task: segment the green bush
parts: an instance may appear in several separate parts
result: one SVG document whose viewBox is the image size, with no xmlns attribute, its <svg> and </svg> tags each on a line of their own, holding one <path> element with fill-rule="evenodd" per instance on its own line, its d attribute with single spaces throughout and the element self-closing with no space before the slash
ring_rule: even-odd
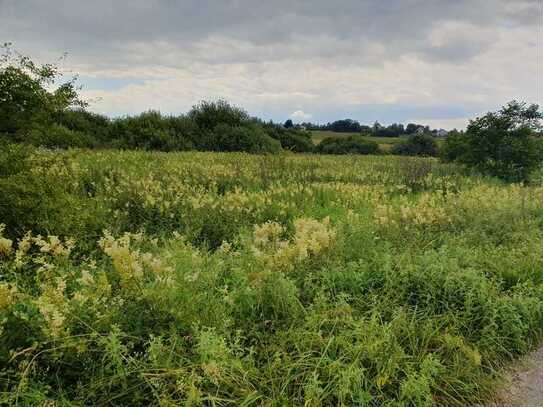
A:
<svg viewBox="0 0 543 407">
<path fill-rule="evenodd" d="M 40 146 L 50 148 L 91 148 L 97 145 L 96 141 L 90 134 L 71 130 L 59 124 L 54 123 L 49 125 L 36 125 L 26 131 L 21 136 L 23 137 L 22 141 L 36 146 Z"/>
<path fill-rule="evenodd" d="M 440 148 L 439 155 L 442 161 L 447 162 L 453 162 L 457 160 L 464 154 L 468 147 L 468 143 L 467 136 L 464 132 L 450 131 L 447 136 Z"/>
<path fill-rule="evenodd" d="M 322 154 L 332 154 L 336 155 L 349 154 L 375 154 L 379 153 L 379 147 L 377 143 L 373 141 L 366 140 L 359 136 L 351 136 L 344 138 L 339 138 L 331 137 L 323 139 L 315 148 L 315 152 Z"/>
<path fill-rule="evenodd" d="M 87 236 L 98 236 L 108 222 L 104 207 L 86 194 L 80 194 L 69 186 L 69 181 L 73 175 L 65 159 L 48 152 L 41 152 L 31 147 L 23 145 L 6 145 L 0 149 L 0 208 L 0 218 L 7 227 L 7 233 L 12 236 L 21 236 L 30 229 L 37 233 L 44 234 L 53 234 L 83 238 Z"/>
<path fill-rule="evenodd" d="M 104 145 L 108 145 L 111 139 L 114 135 L 111 134 L 111 120 L 106 116 L 90 112 L 81 108 L 77 109 L 67 109 L 57 114 L 57 123 L 72 131 L 88 135 L 95 139 L 97 144 Z"/>
<path fill-rule="evenodd" d="M 193 107 L 188 113 L 188 117 L 193 120 L 200 130 L 213 130 L 217 125 L 222 124 L 234 127 L 238 127 L 248 123 L 250 120 L 249 115 L 244 110 L 234 106 L 223 100 L 216 101 L 203 101 Z"/>
<path fill-rule="evenodd" d="M 543 117 L 538 105 L 530 105 L 513 101 L 497 112 L 490 112 L 483 116 L 471 121 L 465 134 L 460 134 L 446 140 L 444 144 L 444 159 L 453 160 L 467 165 L 487 174 L 498 177 L 504 180 L 517 182 L 528 180 L 530 174 L 539 167 L 543 161 L 543 142 L 538 133 L 541 127 L 540 123 Z"/>
<path fill-rule="evenodd" d="M 425 134 L 415 134 L 408 137 L 408 139 L 394 145 L 390 150 L 391 154 L 409 156 L 436 156 L 438 153 L 438 146 L 433 136 Z"/>
<path fill-rule="evenodd" d="M 130 116 L 113 120 L 110 132 L 112 136 L 112 144 L 117 147 L 123 148 L 166 151 L 181 150 L 190 145 L 190 141 L 181 134 L 173 135 L 170 129 L 170 124 L 167 117 L 162 116 L 160 112 L 150 111 L 134 116 Z"/>
<path fill-rule="evenodd" d="M 242 151 L 252 153 L 275 153 L 280 151 L 281 147 L 280 142 L 268 136 L 264 130 L 259 126 L 253 124 L 249 124 L 242 127 L 240 126 L 234 127 L 227 124 L 219 124 L 214 129 L 212 133 L 213 137 L 213 142 L 209 149 L 216 151 Z"/>
<path fill-rule="evenodd" d="M 279 141 L 283 149 L 298 153 L 313 152 L 314 146 L 310 132 L 298 130 L 291 128 L 287 129 L 278 125 L 269 125 L 265 125 L 265 130 L 269 136 Z"/>
<path fill-rule="evenodd" d="M 7 134 L 11 141 L 21 141 L 26 142 L 29 133 L 42 132 L 52 132 L 52 135 L 30 135 L 34 143 L 43 140 L 48 143 L 61 139 L 64 134 L 68 140 L 63 143 L 69 146 L 80 144 L 74 140 L 81 138 L 58 127 L 58 115 L 69 108 L 87 105 L 78 98 L 77 89 L 74 79 L 58 84 L 58 80 L 61 76 L 59 69 L 56 65 L 52 64 L 37 65 L 29 58 L 14 51 L 9 44 L 4 44 L 4 54 L 0 56 L 0 133 Z"/>
</svg>

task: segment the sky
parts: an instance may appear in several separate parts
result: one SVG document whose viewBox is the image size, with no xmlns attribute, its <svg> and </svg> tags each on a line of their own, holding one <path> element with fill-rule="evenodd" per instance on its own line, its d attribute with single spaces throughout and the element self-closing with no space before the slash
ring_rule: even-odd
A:
<svg viewBox="0 0 543 407">
<path fill-rule="evenodd" d="M 185 112 L 200 100 L 225 99 L 263 119 L 326 122 L 348 117 L 370 125 L 376 120 L 383 124 L 417 122 L 437 128 L 464 128 L 470 118 L 498 108 L 513 99 L 543 103 L 543 0 L 246 0 L 0 0 L 0 42 L 12 42 L 16 49 L 40 62 L 51 62 L 68 53 L 60 65 L 66 74 L 78 74 L 83 96 L 91 101 L 90 110 L 114 116 L 137 113 L 151 109 L 173 114 Z"/>
</svg>

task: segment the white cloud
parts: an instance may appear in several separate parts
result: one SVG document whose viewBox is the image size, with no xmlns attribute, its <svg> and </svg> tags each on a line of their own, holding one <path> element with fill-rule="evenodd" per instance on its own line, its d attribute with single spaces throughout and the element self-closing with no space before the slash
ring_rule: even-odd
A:
<svg viewBox="0 0 543 407">
<path fill-rule="evenodd" d="M 442 128 L 446 130 L 451 130 L 455 129 L 460 130 L 465 130 L 469 122 L 469 118 L 417 118 L 406 120 L 404 124 L 413 123 L 428 125 L 433 129 L 438 129 Z"/>
<path fill-rule="evenodd" d="M 348 117 L 362 121 L 403 122 L 408 117 L 425 118 L 440 127 L 457 127 L 462 119 L 500 106 L 513 98 L 542 103 L 543 81 L 538 81 L 543 63 L 543 25 L 537 23 L 543 14 L 540 0 L 393 0 L 384 2 L 379 0 L 299 1 L 278 0 L 255 6 L 247 0 L 219 3 L 206 0 L 177 2 L 134 0 L 129 8 L 124 1 L 114 2 L 103 17 L 82 4 L 78 6 L 66 0 L 52 2 L 0 0 L 0 34 L 23 51 L 44 61 L 52 60 L 63 51 L 69 51 L 68 67 L 86 77 L 103 80 L 121 79 L 129 85 L 109 90 L 85 90 L 84 96 L 101 99 L 90 108 L 108 114 L 134 113 L 150 109 L 171 113 L 184 112 L 201 99 L 224 98 L 255 114 L 281 121 L 297 108 L 293 119 L 323 121 Z M 380 111 L 363 116 L 373 106 L 379 106 Z M 118 23 L 121 13 L 127 23 L 120 28 Z"/>
<path fill-rule="evenodd" d="M 306 121 L 312 118 L 312 115 L 303 111 L 299 110 L 297 110 L 290 115 L 290 118 L 294 119 L 296 121 Z"/>
</svg>

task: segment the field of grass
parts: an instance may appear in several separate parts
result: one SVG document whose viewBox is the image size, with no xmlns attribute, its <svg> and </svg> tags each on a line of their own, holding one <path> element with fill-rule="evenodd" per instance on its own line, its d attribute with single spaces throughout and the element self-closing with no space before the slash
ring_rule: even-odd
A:
<svg viewBox="0 0 543 407">
<path fill-rule="evenodd" d="M 428 159 L 381 156 L 261 156 L 233 153 L 162 153 L 107 151 L 31 152 L 16 148 L 0 157 L 0 222 L 6 226 L 0 234 L 0 405 L 102 405 L 219 406 L 346 405 L 389 406 L 473 405 L 489 396 L 502 366 L 538 343 L 543 325 L 542 186 L 509 185 L 469 174 L 459 168 Z"/>
<path fill-rule="evenodd" d="M 330 131 L 311 131 L 314 144 L 319 144 L 323 139 L 331 137 L 334 138 L 344 138 L 352 136 L 357 136 L 361 134 L 356 132 L 346 133 L 342 133 Z M 364 136 L 363 138 L 367 140 L 371 140 L 383 145 L 389 145 L 397 143 L 404 139 L 400 137 L 374 137 Z"/>
</svg>

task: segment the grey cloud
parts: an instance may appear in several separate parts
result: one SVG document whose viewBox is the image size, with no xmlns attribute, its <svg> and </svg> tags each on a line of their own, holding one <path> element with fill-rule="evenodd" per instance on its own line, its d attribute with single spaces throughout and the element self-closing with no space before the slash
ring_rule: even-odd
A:
<svg viewBox="0 0 543 407">
<path fill-rule="evenodd" d="M 150 48 L 159 41 L 182 51 L 213 38 L 230 39 L 264 49 L 264 57 L 275 57 L 290 53 L 290 57 L 296 57 L 300 51 L 290 46 L 294 42 L 307 44 L 317 41 L 311 48 L 314 56 L 335 57 L 344 49 L 347 54 L 362 60 L 369 44 L 379 43 L 384 45 L 391 58 L 421 47 L 435 23 L 442 20 L 464 21 L 475 24 L 487 25 L 505 21 L 512 24 L 543 13 L 536 3 L 523 1 L 491 0 L 339 0 L 335 1 L 323 0 L 306 1 L 277 0 L 270 2 L 256 2 L 249 0 L 214 1 L 210 0 L 149 0 L 113 1 L 109 0 L 81 1 L 58 0 L 51 2 L 36 0 L 4 0 L 0 5 L 0 35 L 29 47 L 53 47 L 57 51 L 68 51 L 77 58 L 93 58 L 102 60 L 109 55 L 109 62 L 130 60 L 129 50 L 136 44 L 147 44 Z M 460 58 L 470 57 L 476 49 L 465 51 L 454 45 L 450 50 Z M 438 49 L 434 56 L 448 58 L 448 53 Z M 328 42 L 319 47 L 318 42 L 321 37 L 327 38 Z M 154 60 L 163 56 L 152 54 Z"/>
<path fill-rule="evenodd" d="M 541 94 L 542 89 L 524 82 L 539 70 L 543 52 L 537 39 L 541 34 L 543 3 L 539 0 L 278 0 L 265 2 L 250 0 L 93 0 L 0 0 L 0 41 L 11 41 L 23 52 L 48 62 L 67 50 L 69 67 L 85 76 L 105 80 L 109 78 L 136 79 L 131 86 L 91 95 L 103 97 L 105 110 L 131 111 L 165 107 L 173 111 L 188 106 L 199 99 L 217 95 L 235 99 L 256 111 L 276 110 L 290 114 L 299 110 L 319 118 L 325 110 L 336 111 L 342 106 L 368 105 L 374 103 L 425 106 L 438 103 L 444 106 L 465 104 L 486 106 L 514 93 Z M 524 60 L 522 65 L 515 64 L 516 58 Z"/>
</svg>

